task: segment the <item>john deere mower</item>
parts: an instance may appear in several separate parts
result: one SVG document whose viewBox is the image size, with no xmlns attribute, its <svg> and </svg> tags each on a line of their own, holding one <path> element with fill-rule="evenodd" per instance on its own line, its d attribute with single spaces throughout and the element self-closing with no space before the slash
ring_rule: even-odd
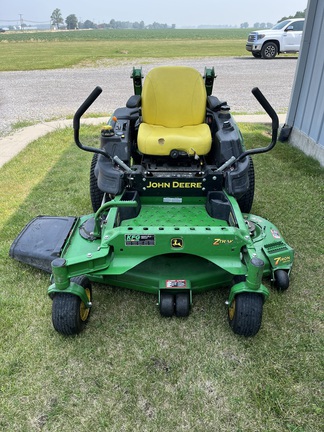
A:
<svg viewBox="0 0 324 432">
<path fill-rule="evenodd" d="M 262 277 L 268 277 L 279 290 L 287 290 L 293 259 L 293 250 L 284 240 L 277 227 L 262 217 L 250 214 L 254 193 L 254 170 L 251 156 L 269 151 L 277 144 L 278 118 L 274 110 L 258 88 L 253 88 L 252 93 L 272 119 L 272 139 L 268 147 L 245 150 L 242 136 L 226 102 L 213 96 L 214 68 L 206 68 L 203 77 L 195 68 L 164 66 L 151 69 L 143 81 L 142 70 L 133 68 L 132 74 L 134 93 L 123 108 L 117 108 L 101 131 L 100 146 L 92 147 L 80 143 L 80 118 L 103 91 L 97 86 L 75 113 L 73 123 L 75 144 L 82 150 L 94 153 L 90 170 L 90 191 L 93 213 L 79 217 L 62 217 L 38 216 L 27 225 L 14 241 L 10 249 L 10 257 L 51 273 L 51 283 L 47 291 L 52 301 L 52 319 L 54 328 L 62 334 L 71 335 L 80 332 L 89 318 L 92 304 L 92 282 L 151 293 L 156 296 L 160 314 L 164 317 L 187 317 L 194 306 L 195 295 L 207 290 L 228 287 L 227 307 L 229 324 L 235 334 L 254 336 L 260 329 L 264 302 L 270 293 L 262 283 Z"/>
</svg>

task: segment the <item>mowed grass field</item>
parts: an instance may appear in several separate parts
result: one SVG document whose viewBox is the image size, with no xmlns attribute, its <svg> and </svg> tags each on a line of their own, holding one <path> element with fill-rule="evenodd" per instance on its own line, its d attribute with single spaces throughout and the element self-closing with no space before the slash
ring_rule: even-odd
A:
<svg viewBox="0 0 324 432">
<path fill-rule="evenodd" d="M 64 337 L 54 331 L 51 322 L 51 301 L 47 295 L 49 275 L 12 260 L 7 256 L 10 246 L 15 237 L 32 218 L 40 214 L 57 215 L 81 215 L 91 212 L 89 192 L 89 171 L 91 154 L 80 151 L 73 143 L 73 130 L 57 130 L 34 142 L 0 170 L 0 330 L 0 430 L 6 432 L 60 431 L 150 432 L 319 432 L 323 430 L 323 390 L 324 378 L 323 347 L 323 196 L 324 172 L 317 163 L 289 145 L 280 143 L 268 154 L 255 156 L 256 192 L 252 212 L 269 219 L 278 226 L 287 241 L 296 251 L 289 291 L 280 294 L 265 280 L 271 296 L 265 304 L 261 330 L 253 339 L 235 336 L 228 326 L 226 304 L 228 289 L 224 288 L 195 296 L 192 312 L 187 319 L 161 318 L 153 295 L 94 284 L 94 300 L 90 320 L 84 332 L 75 337 Z M 61 32 L 0 34 L 0 71 L 95 66 L 103 61 L 119 62 L 129 58 L 246 55 L 245 42 L 248 30 L 211 30 Z M 269 144 L 270 130 L 262 125 L 241 125 L 247 148 Z M 83 126 L 80 140 L 89 145 L 98 145 L 100 127 Z"/>
<path fill-rule="evenodd" d="M 249 55 L 245 49 L 245 41 L 249 32 L 249 29 L 230 29 L 188 30 L 166 29 L 164 30 L 91 30 L 73 31 L 6 33 L 0 34 L 0 71 L 47 69 L 94 65 L 103 60 L 118 61 L 135 58 L 194 57 L 215 56 L 236 56 Z"/>
<path fill-rule="evenodd" d="M 79 215 L 91 212 L 89 192 L 89 170 L 91 154 L 83 152 L 73 144 L 73 130 L 65 129 L 50 134 L 36 141 L 0 170 L 1 204 L 0 236 L 0 308 L 1 347 L 0 354 L 0 431 L 47 431 L 172 432 L 176 431 L 209 432 L 221 431 L 232 432 L 318 432 L 323 430 L 323 239 L 322 235 L 323 195 L 323 172 L 318 163 L 286 144 L 279 143 L 271 153 L 254 156 L 256 176 L 256 193 L 252 212 L 267 218 L 277 225 L 296 254 L 290 289 L 280 294 L 265 281 L 272 294 L 265 304 L 261 331 L 253 338 L 237 337 L 229 328 L 225 303 L 229 291 L 225 288 L 194 296 L 193 311 L 187 319 L 161 318 L 153 295 L 95 284 L 93 309 L 86 331 L 75 337 L 64 337 L 54 331 L 51 322 L 51 301 L 46 294 L 50 281 L 48 275 L 12 260 L 8 256 L 9 247 L 16 235 L 29 220 L 38 214 L 61 215 Z M 261 125 L 241 125 L 247 148 L 268 144 L 271 131 Z M 100 127 L 82 127 L 82 142 L 97 146 Z"/>
</svg>

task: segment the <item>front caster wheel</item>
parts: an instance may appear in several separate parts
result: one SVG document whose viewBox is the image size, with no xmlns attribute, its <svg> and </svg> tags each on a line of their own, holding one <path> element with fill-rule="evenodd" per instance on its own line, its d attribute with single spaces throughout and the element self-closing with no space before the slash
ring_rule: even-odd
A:
<svg viewBox="0 0 324 432">
<path fill-rule="evenodd" d="M 262 319 L 263 305 L 263 295 L 248 292 L 244 292 L 236 295 L 228 309 L 228 317 L 230 326 L 234 333 L 248 337 L 256 335 L 260 328 Z"/>
<path fill-rule="evenodd" d="M 174 295 L 166 292 L 161 292 L 160 297 L 160 302 L 159 306 L 160 310 L 160 314 L 165 317 L 172 317 L 174 313 Z"/>
<path fill-rule="evenodd" d="M 285 291 L 289 286 L 289 276 L 287 272 L 285 270 L 279 269 L 274 272 L 274 277 L 275 285 L 279 292 L 280 291 Z"/>
<path fill-rule="evenodd" d="M 175 297 L 175 313 L 177 317 L 185 317 L 189 316 L 190 308 L 190 297 L 189 293 L 177 293 Z"/>
<path fill-rule="evenodd" d="M 63 293 L 55 293 L 52 305 L 52 322 L 55 330 L 64 335 L 72 335 L 80 333 L 83 329 L 90 316 L 90 309 L 85 306 L 79 296 L 73 294 L 61 292 Z M 86 276 L 80 276 L 71 279 L 71 281 L 76 283 L 84 288 L 89 301 L 92 302 L 92 290 L 90 282 Z"/>
</svg>

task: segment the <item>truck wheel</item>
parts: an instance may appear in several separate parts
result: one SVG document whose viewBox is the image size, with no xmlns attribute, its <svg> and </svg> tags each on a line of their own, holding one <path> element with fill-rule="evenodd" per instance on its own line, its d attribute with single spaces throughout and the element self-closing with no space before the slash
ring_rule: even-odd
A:
<svg viewBox="0 0 324 432">
<path fill-rule="evenodd" d="M 76 295 L 62 292 L 63 293 L 55 293 L 52 306 L 52 323 L 56 331 L 64 335 L 74 335 L 81 332 L 89 318 L 90 313 L 90 309 L 86 308 L 80 297 Z M 92 301 L 92 291 L 91 284 L 87 277 L 83 276 L 72 278 L 71 280 L 84 288 L 87 296 L 90 302 Z"/>
<path fill-rule="evenodd" d="M 278 48 L 275 42 L 265 42 L 261 50 L 261 57 L 264 59 L 272 59 L 276 56 L 278 52 Z"/>
<path fill-rule="evenodd" d="M 104 192 L 99 189 L 97 183 L 97 179 L 94 173 L 94 170 L 97 162 L 98 156 L 96 152 L 93 156 L 91 163 L 90 170 L 90 195 L 93 211 L 96 212 L 100 207 L 103 199 L 104 193 Z"/>
<path fill-rule="evenodd" d="M 256 335 L 260 328 L 262 319 L 263 305 L 263 297 L 259 294 L 248 292 L 244 292 L 236 295 L 228 309 L 228 317 L 230 326 L 235 334 L 248 337 Z"/>
</svg>

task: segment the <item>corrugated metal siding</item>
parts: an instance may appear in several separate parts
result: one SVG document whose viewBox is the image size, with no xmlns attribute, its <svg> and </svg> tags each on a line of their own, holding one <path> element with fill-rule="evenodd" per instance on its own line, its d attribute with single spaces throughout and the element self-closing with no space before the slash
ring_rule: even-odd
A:
<svg viewBox="0 0 324 432">
<path fill-rule="evenodd" d="M 324 48 L 324 0 L 309 0 L 308 7 L 308 13 L 303 43 L 298 66 L 297 73 L 294 85 L 293 94 L 287 119 L 288 124 L 299 130 L 312 139 L 317 144 L 324 148 Z"/>
</svg>

